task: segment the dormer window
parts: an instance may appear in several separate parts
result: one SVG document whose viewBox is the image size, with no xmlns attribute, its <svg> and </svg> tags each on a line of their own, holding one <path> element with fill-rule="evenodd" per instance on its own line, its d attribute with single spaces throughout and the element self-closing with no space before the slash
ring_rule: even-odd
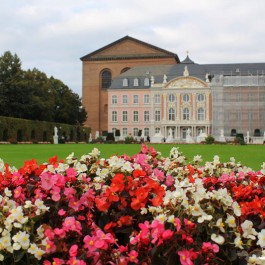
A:
<svg viewBox="0 0 265 265">
<path fill-rule="evenodd" d="M 128 80 L 129 79 L 125 78 L 123 80 L 123 87 L 127 87 L 128 85 Z"/>
<path fill-rule="evenodd" d="M 146 77 L 144 80 L 144 86 L 149 86 L 150 84 L 149 78 Z"/>
<path fill-rule="evenodd" d="M 134 78 L 133 86 L 134 85 L 135 86 L 139 86 L 139 79 L 138 78 Z"/>
</svg>

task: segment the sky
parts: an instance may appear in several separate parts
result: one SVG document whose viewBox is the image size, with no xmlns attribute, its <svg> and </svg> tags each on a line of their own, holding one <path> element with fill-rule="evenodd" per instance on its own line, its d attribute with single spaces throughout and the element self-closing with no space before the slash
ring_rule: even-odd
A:
<svg viewBox="0 0 265 265">
<path fill-rule="evenodd" d="M 209 63 L 242 63 L 265 62 L 265 51 L 264 47 L 265 41 L 265 0 L 259 0 L 110 0 L 0 0 L 0 55 L 2 56 L 6 50 L 17 54 L 21 61 L 23 70 L 36 68 L 50 76 L 59 79 L 82 98 L 82 66 L 81 57 L 92 52 L 128 35 L 132 37 L 177 54 L 180 60 L 184 60 L 188 50 L 190 59 L 200 64 Z"/>
</svg>

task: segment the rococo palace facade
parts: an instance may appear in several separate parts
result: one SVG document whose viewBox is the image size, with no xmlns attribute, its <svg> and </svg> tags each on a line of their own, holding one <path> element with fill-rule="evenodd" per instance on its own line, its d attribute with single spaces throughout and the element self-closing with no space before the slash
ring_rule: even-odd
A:
<svg viewBox="0 0 265 265">
<path fill-rule="evenodd" d="M 206 136 L 211 135 L 220 141 L 226 141 L 238 134 L 243 134 L 247 141 L 263 143 L 265 135 L 265 63 L 201 64 L 196 63 L 187 56 L 185 60 L 180 61 L 177 55 L 139 40 L 127 36 L 81 58 L 83 65 L 83 104 L 88 113 L 87 125 L 91 127 L 93 135 L 100 134 L 104 131 L 113 132 L 120 131 L 120 140 L 128 136 L 147 138 L 152 142 L 201 142 Z"/>
</svg>

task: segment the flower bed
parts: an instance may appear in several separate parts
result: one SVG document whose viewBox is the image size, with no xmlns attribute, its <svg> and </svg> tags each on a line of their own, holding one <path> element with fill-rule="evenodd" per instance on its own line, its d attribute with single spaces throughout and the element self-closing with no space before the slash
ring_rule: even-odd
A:
<svg viewBox="0 0 265 265">
<path fill-rule="evenodd" d="M 260 170 L 256 172 L 232 160 L 224 164 L 220 163 L 217 155 L 212 162 L 206 162 L 204 166 L 199 166 L 200 156 L 196 156 L 190 164 L 177 148 L 173 148 L 168 157 L 164 158 L 150 146 L 149 150 L 143 143 L 141 152 L 130 157 L 125 155 L 120 157 L 114 156 L 107 159 L 100 158 L 100 152 L 96 149 L 87 155 L 82 156 L 79 160 L 75 158 L 73 153 L 63 161 L 58 161 L 57 157 L 49 158 L 49 163 L 40 165 L 34 160 L 26 161 L 18 171 L 0 160 L 0 256 L 1 264 L 39 264 L 50 265 L 69 264 L 73 265 L 98 264 L 142 264 L 163 265 L 180 264 L 184 265 L 201 264 L 261 264 L 265 258 L 265 231 L 264 227 L 265 207 L 264 201 L 265 173 L 265 162 Z"/>
</svg>

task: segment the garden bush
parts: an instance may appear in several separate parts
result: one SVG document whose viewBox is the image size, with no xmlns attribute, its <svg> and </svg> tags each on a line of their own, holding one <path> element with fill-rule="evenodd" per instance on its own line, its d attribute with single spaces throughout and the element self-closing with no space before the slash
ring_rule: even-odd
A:
<svg viewBox="0 0 265 265">
<path fill-rule="evenodd" d="M 168 157 L 162 157 L 153 147 L 149 148 L 142 143 L 141 152 L 130 157 L 126 155 L 100 159 L 100 151 L 96 149 L 77 160 L 73 152 L 63 161 L 58 161 L 56 156 L 49 159 L 49 163 L 38 165 L 35 160 L 25 161 L 24 166 L 18 170 L 0 160 L 0 264 L 39 264 L 50 265 L 67 264 L 72 265 L 121 264 L 168 265 L 179 264 L 183 265 L 202 264 L 261 264 L 265 256 L 263 249 L 265 245 L 265 231 L 264 226 L 265 206 L 265 162 L 257 172 L 238 163 L 232 157 L 228 163 L 221 163 L 218 156 L 200 167 L 201 158 L 198 154 L 190 163 L 177 148 L 172 148 Z"/>
</svg>

